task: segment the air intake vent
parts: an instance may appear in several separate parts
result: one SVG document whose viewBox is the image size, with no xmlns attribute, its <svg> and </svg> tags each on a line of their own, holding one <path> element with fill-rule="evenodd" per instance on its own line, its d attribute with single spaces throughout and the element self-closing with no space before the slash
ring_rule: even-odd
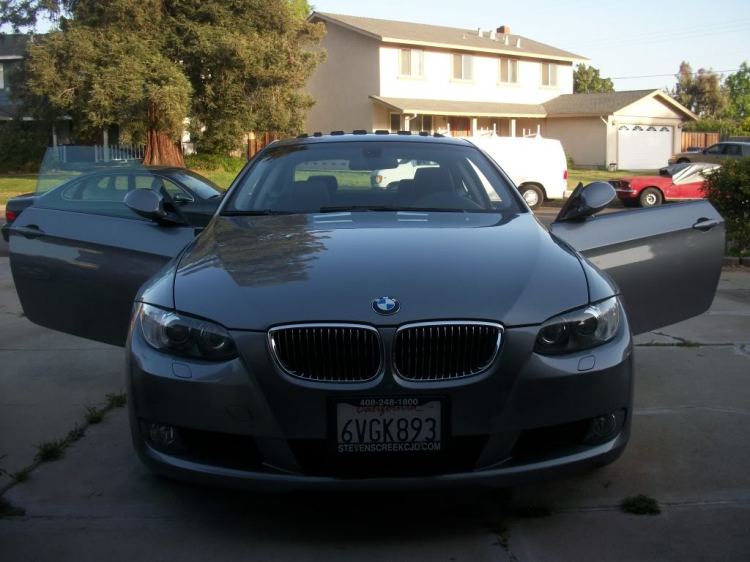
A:
<svg viewBox="0 0 750 562">
<path fill-rule="evenodd" d="M 429 381 L 457 379 L 476 375 L 487 369 L 495 359 L 499 351 L 503 333 L 500 325 L 481 322 L 433 322 L 404 326 L 397 331 L 394 344 L 394 368 L 397 374 L 403 378 L 415 381 Z"/>
<path fill-rule="evenodd" d="M 377 376 L 382 366 L 382 349 L 378 332 L 373 328 L 365 326 L 342 324 L 309 325 L 282 326 L 269 331 L 269 341 L 272 352 L 280 365 L 288 375 L 307 380 L 326 382 L 360 382 L 370 380 Z"/>
</svg>

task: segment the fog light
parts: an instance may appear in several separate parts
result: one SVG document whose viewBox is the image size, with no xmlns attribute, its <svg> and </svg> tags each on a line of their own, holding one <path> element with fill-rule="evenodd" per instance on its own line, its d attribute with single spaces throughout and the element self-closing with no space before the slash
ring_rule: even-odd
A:
<svg viewBox="0 0 750 562">
<path fill-rule="evenodd" d="M 601 416 L 593 417 L 591 425 L 591 433 L 598 437 L 606 437 L 613 433 L 617 425 L 617 420 L 614 413 L 609 413 Z"/>
<path fill-rule="evenodd" d="M 148 428 L 150 437 L 153 442 L 158 445 L 167 446 L 172 445 L 175 441 L 175 428 L 169 425 L 156 423 L 150 423 Z"/>
</svg>

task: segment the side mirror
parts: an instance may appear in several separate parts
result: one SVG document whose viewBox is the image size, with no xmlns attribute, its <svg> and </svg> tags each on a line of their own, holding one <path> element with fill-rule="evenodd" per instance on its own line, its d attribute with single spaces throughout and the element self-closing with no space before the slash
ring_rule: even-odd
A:
<svg viewBox="0 0 750 562">
<path fill-rule="evenodd" d="M 605 208 L 617 196 L 613 186 L 605 182 L 594 182 L 584 187 L 580 182 L 557 216 L 555 222 L 570 220 L 584 219 L 591 216 Z"/>
<path fill-rule="evenodd" d="M 164 208 L 164 204 L 162 196 L 155 192 L 147 189 L 136 189 L 128 193 L 125 197 L 124 201 L 127 207 L 140 216 L 153 221 L 158 221 L 164 218 L 167 214 Z"/>
</svg>

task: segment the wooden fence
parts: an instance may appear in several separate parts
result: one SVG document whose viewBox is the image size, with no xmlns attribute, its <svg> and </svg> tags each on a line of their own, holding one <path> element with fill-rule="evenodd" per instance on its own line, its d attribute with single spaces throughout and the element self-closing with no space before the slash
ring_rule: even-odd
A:
<svg viewBox="0 0 750 562">
<path fill-rule="evenodd" d="M 716 132 L 683 132 L 682 133 L 681 151 L 686 151 L 691 147 L 699 147 L 704 148 L 720 142 L 720 133 Z"/>
<path fill-rule="evenodd" d="M 275 140 L 279 140 L 283 137 L 275 133 L 252 133 L 252 132 L 247 135 L 247 147 L 246 156 L 249 160 L 258 152 Z"/>
</svg>

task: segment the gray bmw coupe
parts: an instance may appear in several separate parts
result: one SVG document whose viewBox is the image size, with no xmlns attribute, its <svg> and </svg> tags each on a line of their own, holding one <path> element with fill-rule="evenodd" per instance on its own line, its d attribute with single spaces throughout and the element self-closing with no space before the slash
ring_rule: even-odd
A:
<svg viewBox="0 0 750 562">
<path fill-rule="evenodd" d="M 549 230 L 538 222 L 503 171 L 483 152 L 462 139 L 361 133 L 306 136 L 269 145 L 241 171 L 206 229 L 196 229 L 165 205 L 162 194 L 149 189 L 129 189 L 119 213 L 79 201 L 57 206 L 54 198 L 37 197 L 12 226 L 10 241 L 11 268 L 24 311 L 31 321 L 63 332 L 126 347 L 130 423 L 134 447 L 145 465 L 156 473 L 182 480 L 262 489 L 423 486 L 470 484 L 506 485 L 557 477 L 613 462 L 628 442 L 633 411 L 633 335 L 696 316 L 710 307 L 719 278 L 724 247 L 724 222 L 705 200 L 626 212 L 596 215 L 616 194 L 608 183 L 579 186 Z M 414 160 L 430 163 L 388 189 L 372 188 L 371 173 Z"/>
</svg>

